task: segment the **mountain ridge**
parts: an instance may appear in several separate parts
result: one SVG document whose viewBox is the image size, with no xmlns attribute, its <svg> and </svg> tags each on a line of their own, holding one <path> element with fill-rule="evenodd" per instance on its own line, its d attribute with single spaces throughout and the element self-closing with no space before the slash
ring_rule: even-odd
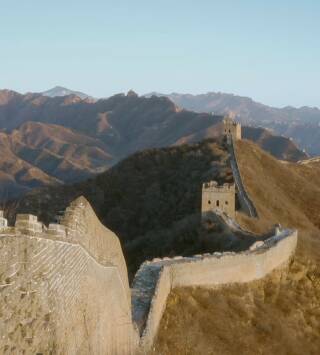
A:
<svg viewBox="0 0 320 355">
<path fill-rule="evenodd" d="M 255 101 L 248 97 L 218 92 L 212 92 L 197 95 L 172 93 L 168 94 L 154 93 L 145 95 L 147 96 L 154 95 L 167 97 L 180 107 L 188 110 L 192 110 L 196 112 L 219 112 L 222 114 L 232 114 L 243 124 L 271 129 L 277 135 L 282 135 L 295 140 L 301 149 L 305 150 L 312 155 L 320 155 L 320 108 L 315 107 L 303 106 L 298 108 L 290 106 L 279 108 L 266 105 Z"/>
<path fill-rule="evenodd" d="M 222 115 L 213 115 L 209 113 L 198 113 L 180 109 L 170 99 L 163 97 L 140 97 L 132 91 L 96 101 L 80 98 L 74 95 L 50 98 L 37 93 L 23 95 L 12 91 L 2 90 L 0 94 L 0 129 L 3 133 L 3 143 L 11 156 L 30 164 L 47 175 L 64 183 L 70 183 L 86 179 L 109 168 L 119 161 L 134 153 L 145 149 L 171 146 L 186 143 L 194 143 L 206 138 L 218 137 L 222 131 Z M 289 140 L 282 137 L 275 137 L 266 132 L 264 134 L 252 133 L 258 129 L 252 128 L 250 134 L 247 138 L 255 140 L 278 158 L 296 161 L 308 158 Z M 14 184 L 5 184 L 2 186 L 10 186 L 10 191 L 14 190 Z M 10 175 L 3 164 L 0 170 Z M 247 130 L 244 126 L 243 130 L 245 139 Z M 26 182 L 26 189 L 31 188 Z M 12 170 L 15 176 L 16 171 Z"/>
<path fill-rule="evenodd" d="M 141 95 L 147 97 L 156 96 L 163 97 L 192 98 L 197 99 L 209 97 L 227 97 L 241 99 L 245 101 L 254 103 L 258 105 L 264 106 L 271 109 L 280 110 L 297 110 L 304 109 L 320 111 L 320 106 L 311 106 L 305 105 L 299 106 L 289 105 L 281 106 L 277 106 L 265 104 L 258 100 L 253 99 L 252 97 L 238 94 L 224 92 L 218 91 L 208 91 L 204 93 L 195 94 L 189 93 L 173 92 L 165 94 L 166 93 L 162 93 L 155 91 L 154 91 Z"/>
</svg>

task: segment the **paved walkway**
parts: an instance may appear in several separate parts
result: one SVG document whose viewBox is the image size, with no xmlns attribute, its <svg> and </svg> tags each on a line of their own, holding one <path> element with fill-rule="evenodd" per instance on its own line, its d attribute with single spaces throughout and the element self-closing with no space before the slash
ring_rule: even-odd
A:
<svg viewBox="0 0 320 355">
<path fill-rule="evenodd" d="M 234 179 L 236 185 L 238 190 L 238 194 L 240 202 L 242 208 L 250 217 L 254 217 L 257 218 L 258 214 L 255 207 L 253 203 L 249 197 L 244 187 L 237 162 L 237 161 L 234 149 L 233 141 L 231 140 L 229 144 L 228 144 L 231 161 L 230 161 Z"/>
</svg>

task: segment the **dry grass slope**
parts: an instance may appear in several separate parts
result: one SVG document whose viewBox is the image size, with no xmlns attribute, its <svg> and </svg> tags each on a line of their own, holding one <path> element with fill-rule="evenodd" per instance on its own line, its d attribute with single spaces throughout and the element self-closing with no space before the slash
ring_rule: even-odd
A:
<svg viewBox="0 0 320 355">
<path fill-rule="evenodd" d="M 265 279 L 244 285 L 232 285 L 218 289 L 177 289 L 170 295 L 153 353 L 162 354 L 319 354 L 320 344 L 320 217 L 320 193 L 319 164 L 306 166 L 278 161 L 252 143 L 245 141 L 237 142 L 237 151 L 241 172 L 246 186 L 257 207 L 260 219 L 255 221 L 239 214 L 237 219 L 244 226 L 254 231 L 263 231 L 276 222 L 299 229 L 299 242 L 296 256 L 285 271 L 277 270 Z"/>
</svg>

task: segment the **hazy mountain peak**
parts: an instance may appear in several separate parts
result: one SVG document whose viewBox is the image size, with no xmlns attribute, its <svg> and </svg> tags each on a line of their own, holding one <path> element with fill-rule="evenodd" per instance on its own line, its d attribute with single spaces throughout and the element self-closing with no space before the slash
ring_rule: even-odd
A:
<svg viewBox="0 0 320 355">
<path fill-rule="evenodd" d="M 80 97 L 82 99 L 90 98 L 88 97 L 90 96 L 86 94 L 78 91 L 74 91 L 64 87 L 60 86 L 56 86 L 53 88 L 48 90 L 41 93 L 42 95 L 52 97 L 57 97 L 73 95 Z"/>
<path fill-rule="evenodd" d="M 134 97 L 138 97 L 138 95 L 135 91 L 131 89 L 131 90 L 128 91 L 127 96 L 128 96 L 131 97 L 129 96 Z"/>
<path fill-rule="evenodd" d="M 8 103 L 11 100 L 16 97 L 21 96 L 20 94 L 14 91 L 6 89 L 2 89 L 4 90 L 0 90 L 0 105 L 4 105 Z"/>
</svg>

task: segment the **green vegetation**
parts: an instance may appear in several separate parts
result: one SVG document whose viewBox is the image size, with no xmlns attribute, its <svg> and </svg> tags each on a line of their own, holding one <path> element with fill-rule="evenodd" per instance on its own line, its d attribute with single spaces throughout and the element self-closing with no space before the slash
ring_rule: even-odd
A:
<svg viewBox="0 0 320 355">
<path fill-rule="evenodd" d="M 207 140 L 197 144 L 176 146 L 168 148 L 147 150 L 137 153 L 126 159 L 110 170 L 88 181 L 70 186 L 53 187 L 34 191 L 28 195 L 21 201 L 19 211 L 32 212 L 38 215 L 40 219 L 46 223 L 52 222 L 57 212 L 62 210 L 76 197 L 82 194 L 90 201 L 101 221 L 118 235 L 121 241 L 127 261 L 130 277 L 144 260 L 160 256 L 191 255 L 195 253 L 219 250 L 226 244 L 226 239 L 223 244 L 220 238 L 214 238 L 213 235 L 223 235 L 222 231 L 216 226 L 210 226 L 210 230 L 200 226 L 201 192 L 202 183 L 213 179 L 221 183 L 233 181 L 232 173 L 228 163 L 228 156 L 225 144 L 222 140 Z"/>
</svg>

